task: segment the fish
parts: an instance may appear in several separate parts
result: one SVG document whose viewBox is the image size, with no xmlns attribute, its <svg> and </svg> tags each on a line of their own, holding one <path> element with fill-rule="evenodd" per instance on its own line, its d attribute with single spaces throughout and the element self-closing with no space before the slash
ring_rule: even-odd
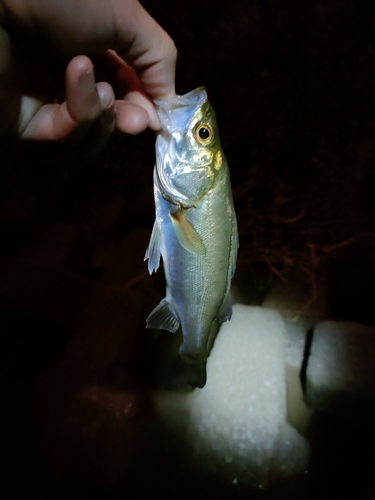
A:
<svg viewBox="0 0 375 500">
<path fill-rule="evenodd" d="M 189 375 L 188 384 L 202 388 L 206 382 L 206 361 L 220 324 L 230 319 L 232 314 L 232 301 L 230 291 L 231 281 L 235 273 L 238 245 L 237 221 L 233 201 L 228 164 L 222 149 L 214 110 L 209 101 L 205 87 L 200 87 L 182 96 L 175 95 L 163 100 L 154 101 L 161 125 L 156 140 L 156 162 L 153 179 L 154 184 L 155 218 L 150 240 L 145 256 L 150 274 L 158 269 L 162 258 L 166 282 L 166 296 L 147 318 L 146 327 L 176 332 L 181 326 L 183 340 L 178 352 L 185 362 L 196 366 L 196 376 Z"/>
</svg>

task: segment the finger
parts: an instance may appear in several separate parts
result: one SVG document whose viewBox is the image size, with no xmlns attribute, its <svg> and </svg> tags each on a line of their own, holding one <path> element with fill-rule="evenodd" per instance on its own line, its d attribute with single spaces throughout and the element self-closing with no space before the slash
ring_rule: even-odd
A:
<svg viewBox="0 0 375 500">
<path fill-rule="evenodd" d="M 115 100 L 116 127 L 122 132 L 129 134 L 137 134 L 145 130 L 149 126 L 155 130 L 160 128 L 159 120 L 151 100 L 142 89 L 140 81 L 135 70 L 131 67 L 113 50 L 108 50 L 104 57 L 94 57 L 95 65 L 95 73 L 99 69 L 99 73 L 104 77 L 108 77 L 116 94 L 121 99 Z M 133 97 L 137 93 L 140 97 Z"/>
<path fill-rule="evenodd" d="M 145 109 L 132 103 L 122 100 L 115 100 L 116 123 L 116 127 L 122 132 L 133 135 L 137 134 L 143 131 L 147 128 L 149 121 L 149 116 Z"/>
<path fill-rule="evenodd" d="M 67 100 L 61 104 L 46 105 L 40 108 L 30 121 L 20 137 L 27 139 L 50 140 L 61 140 L 69 137 L 79 140 L 97 119 L 103 115 L 102 119 L 105 130 L 113 128 L 115 120 L 114 107 L 114 94 L 110 85 L 105 82 L 95 83 L 94 71 L 90 59 L 84 56 L 78 56 L 69 63 L 66 73 L 67 93 Z"/>
<path fill-rule="evenodd" d="M 148 116 L 148 127 L 155 131 L 160 130 L 160 121 L 156 112 L 155 108 L 153 104 L 147 96 L 141 91 L 133 91 L 135 92 L 130 92 L 126 94 L 125 99 L 128 102 L 136 106 L 145 110 Z"/>
<path fill-rule="evenodd" d="M 19 116 L 18 121 L 18 127 L 17 132 L 20 137 L 22 137 L 30 123 L 34 118 L 39 111 L 43 106 L 44 103 L 41 100 L 27 96 L 22 96 Z"/>
<path fill-rule="evenodd" d="M 174 43 L 169 36 L 144 9 L 138 2 L 118 2 L 113 4 L 118 36 L 115 48 L 119 54 L 136 70 L 144 90 L 153 98 L 162 99 L 175 92 L 174 81 L 177 52 Z"/>
<path fill-rule="evenodd" d="M 141 84 L 134 69 L 125 63 L 118 72 L 112 83 L 115 89 L 126 101 L 144 109 L 148 115 L 148 127 L 155 131 L 160 129 L 160 122 L 154 106 L 149 96 L 144 91 L 141 86 Z"/>
<path fill-rule="evenodd" d="M 100 114 L 101 109 L 100 100 L 96 87 L 94 69 L 91 60 L 85 56 L 77 56 L 71 60 L 67 67 L 66 74 L 66 102 L 68 111 L 71 117 L 78 123 L 82 123 L 89 122 L 96 119 Z"/>
</svg>

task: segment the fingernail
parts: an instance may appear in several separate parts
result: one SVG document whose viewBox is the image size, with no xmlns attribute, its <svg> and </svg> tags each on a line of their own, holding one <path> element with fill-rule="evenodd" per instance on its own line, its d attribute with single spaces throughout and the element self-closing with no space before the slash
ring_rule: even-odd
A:
<svg viewBox="0 0 375 500">
<path fill-rule="evenodd" d="M 94 91 L 96 85 L 95 80 L 93 67 L 92 67 L 88 69 L 81 75 L 80 79 L 84 84 L 86 86 L 86 90 L 90 91 Z"/>
<path fill-rule="evenodd" d="M 99 89 L 98 92 L 101 105 L 102 109 L 106 110 L 112 107 L 114 103 L 115 97 L 114 92 L 109 93 L 108 91 L 103 89 Z"/>
</svg>

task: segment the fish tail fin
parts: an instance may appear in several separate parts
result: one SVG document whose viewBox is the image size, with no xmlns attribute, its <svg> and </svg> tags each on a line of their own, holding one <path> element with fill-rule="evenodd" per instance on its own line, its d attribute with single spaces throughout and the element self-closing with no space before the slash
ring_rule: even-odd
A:
<svg viewBox="0 0 375 500">
<path fill-rule="evenodd" d="M 183 344 L 182 344 L 179 351 L 183 359 L 187 361 L 201 361 L 206 359 L 207 357 L 206 350 L 203 351 L 199 349 L 195 349 L 190 347 Z"/>
<path fill-rule="evenodd" d="M 177 331 L 180 325 L 180 322 L 175 312 L 165 297 L 159 304 L 149 315 L 146 320 L 146 328 L 157 328 L 167 330 L 171 332 Z"/>
<path fill-rule="evenodd" d="M 185 364 L 186 368 L 186 379 L 188 384 L 194 387 L 202 388 L 205 386 L 207 379 L 206 364 L 206 360 L 198 361 L 198 362 Z"/>
<path fill-rule="evenodd" d="M 185 339 L 180 347 L 179 352 L 183 359 L 188 362 L 198 362 L 203 361 L 207 359 L 207 350 L 206 345 L 198 345 L 195 343 L 190 342 Z"/>
</svg>

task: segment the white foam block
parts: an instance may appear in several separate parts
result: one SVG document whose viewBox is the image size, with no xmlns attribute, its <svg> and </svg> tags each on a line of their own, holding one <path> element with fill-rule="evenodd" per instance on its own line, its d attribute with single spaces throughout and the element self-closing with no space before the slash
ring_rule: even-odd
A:
<svg viewBox="0 0 375 500">
<path fill-rule="evenodd" d="M 292 274 L 285 283 L 278 281 L 272 288 L 263 303 L 263 307 L 275 310 L 279 312 L 283 318 L 286 325 L 285 334 L 285 349 L 286 362 L 291 366 L 301 368 L 302 364 L 306 337 L 308 330 L 324 318 L 324 307 L 321 300 L 312 300 L 313 294 L 311 285 L 306 284 L 297 274 L 297 278 Z"/>
<path fill-rule="evenodd" d="M 324 321 L 315 326 L 306 375 L 306 400 L 310 406 L 320 409 L 349 416 L 364 416 L 370 409 L 374 410 L 375 402 L 375 327 L 352 323 L 328 321 Z"/>
<path fill-rule="evenodd" d="M 159 395 L 158 403 L 159 413 L 177 430 L 180 421 L 180 431 L 185 434 L 186 452 L 189 456 L 190 467 L 218 475 L 227 482 L 250 484 L 254 486 L 265 486 L 279 477 L 284 477 L 303 471 L 306 466 L 308 457 L 308 444 L 286 420 L 286 395 L 284 353 L 284 322 L 279 313 L 259 307 L 235 305 L 231 322 L 223 324 L 207 363 L 207 383 L 205 387 L 184 395 L 171 393 Z M 179 419 L 174 417 L 173 406 L 179 413 Z M 181 418 L 183 413 L 187 418 Z"/>
</svg>

